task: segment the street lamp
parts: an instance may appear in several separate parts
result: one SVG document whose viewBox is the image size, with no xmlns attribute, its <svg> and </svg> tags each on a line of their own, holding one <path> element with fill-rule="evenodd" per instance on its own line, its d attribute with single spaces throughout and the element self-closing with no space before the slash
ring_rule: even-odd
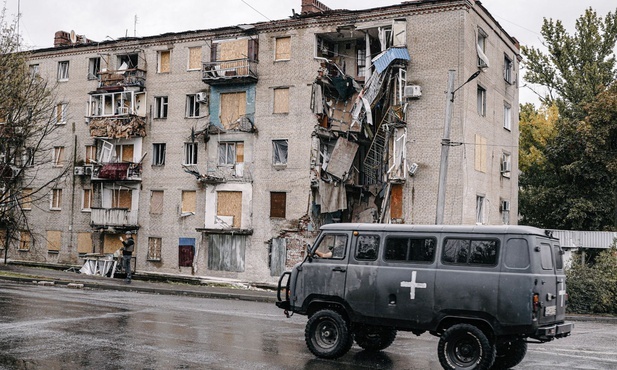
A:
<svg viewBox="0 0 617 370">
<path fill-rule="evenodd" d="M 449 147 L 451 146 L 450 137 L 450 133 L 452 113 L 452 104 L 454 101 L 455 93 L 465 85 L 480 75 L 481 71 L 480 69 L 473 74 L 461 85 L 458 88 L 454 89 L 455 70 L 448 70 L 448 86 L 446 106 L 446 111 L 444 129 L 444 136 L 441 142 L 441 156 L 438 189 L 438 194 L 435 225 L 443 224 L 445 201 L 446 182 L 447 174 L 447 166 L 449 151 Z"/>
</svg>

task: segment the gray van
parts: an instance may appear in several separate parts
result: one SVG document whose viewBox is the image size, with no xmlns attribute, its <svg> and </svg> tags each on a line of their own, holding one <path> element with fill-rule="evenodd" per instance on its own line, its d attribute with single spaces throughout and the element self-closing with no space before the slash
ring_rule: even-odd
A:
<svg viewBox="0 0 617 370">
<path fill-rule="evenodd" d="M 567 299 L 562 248 L 550 232 L 533 227 L 469 225 L 458 226 L 367 224 L 330 224 L 324 226 L 303 262 L 299 263 L 279 278 L 277 306 L 287 314 L 296 313 L 309 316 L 304 336 L 309 350 L 320 358 L 336 358 L 345 354 L 355 342 L 365 350 L 376 351 L 385 349 L 394 341 L 397 330 L 410 331 L 417 335 L 427 332 L 439 337 L 438 356 L 443 369 L 505 369 L 517 365 L 525 356 L 528 343 L 538 343 L 569 336 L 573 325 L 564 321 Z"/>
</svg>

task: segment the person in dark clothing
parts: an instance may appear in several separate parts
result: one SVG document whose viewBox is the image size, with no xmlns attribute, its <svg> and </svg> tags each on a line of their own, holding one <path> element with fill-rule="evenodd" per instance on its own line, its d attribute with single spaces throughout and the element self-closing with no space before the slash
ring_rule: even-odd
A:
<svg viewBox="0 0 617 370">
<path fill-rule="evenodd" d="M 125 278 L 126 283 L 131 283 L 131 264 L 132 254 L 134 250 L 134 240 L 130 232 L 126 232 L 126 240 L 121 235 L 120 239 L 123 245 L 122 249 L 122 267 L 126 274 L 126 280 Z"/>
</svg>

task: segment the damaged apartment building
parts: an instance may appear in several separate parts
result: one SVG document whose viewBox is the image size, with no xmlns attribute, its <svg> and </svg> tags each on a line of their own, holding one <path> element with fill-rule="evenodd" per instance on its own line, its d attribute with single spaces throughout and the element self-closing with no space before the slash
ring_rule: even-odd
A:
<svg viewBox="0 0 617 370">
<path fill-rule="evenodd" d="M 137 242 L 133 261 L 137 273 L 161 273 L 273 282 L 281 272 L 303 258 L 307 244 L 312 243 L 321 224 L 341 222 L 431 224 L 436 222 L 439 186 L 444 187 L 443 224 L 515 224 L 517 212 L 518 73 L 519 45 L 477 0 L 416 1 L 366 10 L 336 10 L 317 0 L 300 0 L 301 11 L 281 20 L 143 37 L 128 37 L 98 42 L 67 32 L 56 32 L 55 47 L 32 51 L 31 66 L 41 77 L 57 83 L 59 122 L 64 133 L 54 143 L 54 164 L 40 173 L 56 173 L 58 167 L 71 167 L 71 177 L 55 185 L 50 200 L 26 210 L 31 227 L 19 243 L 9 246 L 8 258 L 78 265 L 89 257 L 110 255 L 120 247 L 119 235 L 129 231 Z M 439 174 L 445 165 L 448 174 L 442 182 Z M 447 145 L 450 153 L 442 159 L 442 146 Z M 449 77 L 454 75 L 453 88 L 448 92 Z"/>
</svg>

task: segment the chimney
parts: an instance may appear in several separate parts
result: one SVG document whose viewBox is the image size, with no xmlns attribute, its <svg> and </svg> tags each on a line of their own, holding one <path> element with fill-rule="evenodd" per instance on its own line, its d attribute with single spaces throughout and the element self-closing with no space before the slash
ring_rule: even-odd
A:
<svg viewBox="0 0 617 370">
<path fill-rule="evenodd" d="M 54 47 L 64 46 L 71 45 L 70 34 L 70 33 L 63 31 L 58 31 L 55 33 L 54 40 Z"/>
<path fill-rule="evenodd" d="M 319 1 L 317 0 L 302 0 L 301 13 L 304 14 L 318 13 L 331 10 L 331 9 Z"/>
</svg>

